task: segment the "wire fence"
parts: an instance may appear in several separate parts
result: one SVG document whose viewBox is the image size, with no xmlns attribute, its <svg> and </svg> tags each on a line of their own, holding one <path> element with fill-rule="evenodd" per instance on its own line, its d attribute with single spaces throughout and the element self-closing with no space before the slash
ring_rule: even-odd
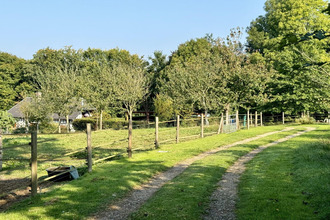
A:
<svg viewBox="0 0 330 220">
<path fill-rule="evenodd" d="M 238 129 L 247 129 L 252 126 L 258 126 L 293 122 L 300 116 L 285 115 L 262 115 L 262 113 L 250 113 L 245 114 L 237 114 L 218 117 L 205 117 L 202 115 L 191 118 L 179 118 L 175 120 L 148 123 L 148 125 L 133 127 L 132 148 L 133 152 L 146 151 L 165 144 L 172 144 L 222 133 L 229 133 L 234 132 Z M 46 169 L 53 167 L 70 166 L 76 167 L 80 173 L 87 172 L 88 159 L 87 148 L 87 136 L 85 132 L 80 133 L 56 135 L 52 134 L 39 134 L 37 142 L 38 147 L 37 158 L 38 164 L 37 171 L 39 176 L 38 180 L 40 184 L 51 180 L 46 171 Z M 0 181 L 8 179 L 23 178 L 31 177 L 31 136 L 26 135 L 5 135 L 3 141 L 0 136 Z M 91 135 L 92 163 L 95 164 L 127 155 L 128 135 L 127 129 L 123 130 L 117 130 L 110 129 L 101 131 L 94 131 Z M 325 120 L 327 116 L 319 116 L 320 120 Z M 0 190 L 0 196 L 5 193 Z M 54 178 L 60 179 L 62 177 L 56 176 Z"/>
</svg>

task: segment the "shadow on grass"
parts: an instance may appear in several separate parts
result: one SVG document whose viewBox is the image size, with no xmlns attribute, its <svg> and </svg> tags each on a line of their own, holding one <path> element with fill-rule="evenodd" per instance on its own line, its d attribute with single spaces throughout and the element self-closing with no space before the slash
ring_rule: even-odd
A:
<svg viewBox="0 0 330 220">
<path fill-rule="evenodd" d="M 138 183 L 140 183 L 151 177 L 152 170 L 163 170 L 167 168 L 158 161 L 146 161 L 138 162 L 125 159 L 113 162 L 110 164 L 105 164 L 101 166 L 94 172 L 90 174 L 86 174 L 83 178 L 79 179 L 67 184 L 60 188 L 53 191 L 22 202 L 6 212 L 7 214 L 22 213 L 27 217 L 33 219 L 43 218 L 68 219 L 80 219 L 87 216 L 103 207 L 112 201 L 122 197 Z"/>
</svg>

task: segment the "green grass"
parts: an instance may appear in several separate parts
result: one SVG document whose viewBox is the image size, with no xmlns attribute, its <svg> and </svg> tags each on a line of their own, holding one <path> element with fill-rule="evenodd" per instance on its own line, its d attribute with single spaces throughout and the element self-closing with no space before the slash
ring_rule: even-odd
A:
<svg viewBox="0 0 330 220">
<path fill-rule="evenodd" d="M 234 133 L 207 137 L 203 139 L 198 139 L 178 144 L 163 145 L 160 150 L 168 152 L 162 153 L 157 150 L 143 152 L 135 154 L 132 159 L 125 158 L 94 166 L 92 174 L 87 174 L 80 178 L 50 192 L 39 195 L 32 199 L 28 199 L 15 205 L 10 210 L 0 214 L 0 219 L 80 219 L 90 215 L 98 210 L 102 210 L 106 204 L 126 195 L 133 187 L 145 182 L 152 176 L 159 172 L 166 170 L 178 162 L 219 146 L 234 142 L 271 131 L 284 129 L 284 126 L 275 126 L 271 127 L 261 127 L 248 130 L 244 130 Z"/>
<path fill-rule="evenodd" d="M 330 131 L 330 126 L 323 126 L 316 130 L 305 134 L 280 144 L 270 147 L 261 153 L 253 160 L 248 165 L 248 169 L 242 176 L 239 188 L 239 196 L 240 198 L 237 211 L 238 219 L 330 219 Z"/>
<path fill-rule="evenodd" d="M 195 162 L 185 170 L 182 174 L 166 184 L 146 203 L 141 208 L 138 212 L 132 215 L 130 219 L 201 219 L 202 213 L 203 215 L 209 204 L 209 199 L 215 188 L 217 183 L 225 172 L 227 168 L 231 165 L 240 157 L 257 147 L 274 141 L 303 129 L 304 128 L 299 127 L 294 130 L 275 134 L 244 144 L 233 147 L 210 156 Z"/>
<path fill-rule="evenodd" d="M 78 133 L 64 134 L 38 134 L 38 141 L 50 140 L 47 142 L 38 144 L 38 170 L 39 176 L 43 176 L 47 175 L 45 170 L 50 167 L 56 166 L 71 165 L 78 167 L 83 167 L 87 156 L 85 151 L 78 152 L 69 156 L 63 156 L 67 153 L 85 149 L 86 145 L 86 134 L 82 132 Z M 30 147 L 28 146 L 11 149 L 10 147 L 21 144 L 26 144 L 30 142 L 30 135 L 4 135 L 4 147 L 3 149 L 4 159 L 17 158 L 24 160 L 6 160 L 3 165 L 3 169 L 0 174 L 4 178 L 22 178 L 30 175 L 29 163 L 30 153 Z M 114 130 L 110 129 L 108 130 L 96 131 L 92 133 L 93 159 L 95 160 L 112 155 L 121 153 L 126 155 L 127 143 L 127 130 Z M 146 150 L 150 149 L 154 147 L 154 128 L 148 129 L 133 129 L 133 149 Z M 175 142 L 176 130 L 174 127 L 161 127 L 159 130 L 159 141 L 173 140 L 165 143 L 167 144 Z M 180 130 L 180 137 L 200 134 L 200 128 L 196 126 L 194 127 L 182 127 Z M 205 133 L 217 131 L 217 125 L 213 124 L 205 129 Z M 193 138 L 181 139 L 181 141 L 187 141 Z"/>
</svg>

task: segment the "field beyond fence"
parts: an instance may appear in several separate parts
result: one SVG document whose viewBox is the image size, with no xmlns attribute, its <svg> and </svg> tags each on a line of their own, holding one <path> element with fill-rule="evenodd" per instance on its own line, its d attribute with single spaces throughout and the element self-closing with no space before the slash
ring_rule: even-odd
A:
<svg viewBox="0 0 330 220">
<path fill-rule="evenodd" d="M 140 126 L 133 127 L 133 134 L 132 145 L 133 155 L 138 152 L 153 149 L 164 144 L 171 144 L 202 137 L 224 133 L 234 132 L 238 129 L 246 129 L 252 126 L 260 126 L 268 123 L 271 124 L 292 122 L 293 117 L 283 118 L 283 115 L 270 118 L 270 116 L 264 116 L 260 113 L 256 114 L 252 114 L 232 115 L 220 117 L 209 117 L 205 121 L 202 115 L 191 118 L 148 123 L 145 129 Z M 49 181 L 46 170 L 51 167 L 68 166 L 73 166 L 77 168 L 80 174 L 87 172 L 87 137 L 86 132 L 79 132 L 71 134 L 37 134 L 37 166 L 38 180 L 39 184 Z M 16 182 L 23 182 L 17 185 L 13 184 L 5 187 L 1 187 L 0 196 L 4 196 L 12 190 L 29 185 L 31 176 L 31 134 L 23 135 L 3 135 L 1 160 L 2 164 L 2 169 L 0 172 L 0 179 L 3 184 L 12 182 L 9 180 L 26 180 Z M 117 130 L 109 129 L 100 131 L 93 131 L 91 135 L 92 164 L 100 163 L 120 157 L 126 156 L 128 141 L 127 134 L 127 130 Z M 239 123 L 236 122 L 238 118 Z"/>
</svg>

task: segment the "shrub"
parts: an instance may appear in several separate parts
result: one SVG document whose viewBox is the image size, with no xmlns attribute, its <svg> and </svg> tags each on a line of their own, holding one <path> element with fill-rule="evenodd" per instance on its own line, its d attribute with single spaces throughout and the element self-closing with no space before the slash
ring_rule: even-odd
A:
<svg viewBox="0 0 330 220">
<path fill-rule="evenodd" d="M 313 117 L 306 116 L 299 118 L 295 119 L 295 122 L 301 124 L 312 124 L 316 122 L 314 118 Z"/>
<path fill-rule="evenodd" d="M 39 127 L 39 131 L 42 133 L 54 133 L 58 132 L 58 124 L 53 122 L 43 122 L 41 123 L 40 123 Z"/>
<path fill-rule="evenodd" d="M 13 130 L 13 134 L 22 134 L 26 133 L 26 128 L 24 127 L 19 127 L 21 128 L 17 128 Z"/>
<path fill-rule="evenodd" d="M 157 95 L 156 94 L 156 98 L 154 100 L 155 109 L 156 115 L 158 115 L 161 121 L 165 121 L 170 119 L 173 118 L 174 113 L 173 104 L 172 100 L 166 96 L 161 94 Z"/>
<path fill-rule="evenodd" d="M 83 118 L 81 119 L 75 119 L 72 124 L 75 130 L 77 130 L 81 131 L 86 130 L 86 124 L 89 123 L 91 124 L 91 127 L 94 131 L 96 127 L 96 122 L 98 121 L 94 118 Z"/>
</svg>

